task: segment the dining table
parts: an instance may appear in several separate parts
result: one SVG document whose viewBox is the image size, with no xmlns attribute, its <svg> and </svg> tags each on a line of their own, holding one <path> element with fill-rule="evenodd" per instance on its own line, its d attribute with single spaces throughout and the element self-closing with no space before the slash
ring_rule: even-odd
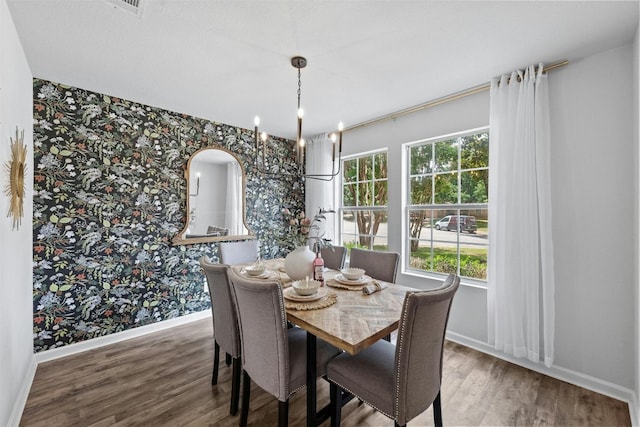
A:
<svg viewBox="0 0 640 427">
<path fill-rule="evenodd" d="M 316 346 L 318 338 L 350 354 L 355 354 L 389 335 L 398 328 L 404 299 L 406 294 L 417 289 L 396 284 L 386 283 L 366 275 L 359 282 L 348 280 L 337 270 L 326 269 L 324 273 L 325 285 L 317 292 L 320 297 L 313 300 L 293 295 L 292 281 L 284 270 L 284 259 L 274 259 L 263 261 L 266 265 L 265 273 L 257 277 L 249 277 L 256 280 L 278 281 L 282 286 L 287 318 L 289 322 L 305 330 L 307 334 L 307 426 L 316 426 L 330 417 L 330 404 L 318 411 L 317 404 Z M 232 273 L 247 276 L 243 265 L 232 266 Z"/>
</svg>

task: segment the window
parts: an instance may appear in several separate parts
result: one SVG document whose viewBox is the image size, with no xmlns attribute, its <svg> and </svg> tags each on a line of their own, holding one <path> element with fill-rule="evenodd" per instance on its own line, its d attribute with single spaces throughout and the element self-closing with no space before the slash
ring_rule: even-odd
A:
<svg viewBox="0 0 640 427">
<path fill-rule="evenodd" d="M 342 201 L 339 209 L 340 227 L 340 243 L 348 248 L 355 247 L 374 250 L 388 250 L 387 215 L 388 186 L 387 179 L 387 152 L 383 151 L 369 154 L 349 159 L 343 160 L 342 192 Z"/>
<path fill-rule="evenodd" d="M 467 278 L 486 282 L 488 246 L 488 212 L 489 140 L 488 127 L 454 135 L 420 141 L 406 145 L 407 153 L 407 180 L 406 239 L 409 256 L 405 257 L 408 269 L 444 274 L 455 273 Z"/>
</svg>

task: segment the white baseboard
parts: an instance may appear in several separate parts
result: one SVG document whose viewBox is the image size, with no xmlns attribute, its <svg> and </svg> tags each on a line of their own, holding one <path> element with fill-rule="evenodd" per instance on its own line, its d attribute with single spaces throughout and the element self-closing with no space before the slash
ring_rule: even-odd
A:
<svg viewBox="0 0 640 427">
<path fill-rule="evenodd" d="M 31 357 L 31 362 L 23 380 L 21 387 L 13 406 L 7 425 L 9 427 L 18 427 L 24 410 L 37 368 L 37 364 L 35 357 Z"/>
<path fill-rule="evenodd" d="M 36 363 L 41 363 L 53 360 L 70 355 L 112 344 L 160 331 L 202 319 L 211 317 L 211 310 L 205 310 L 200 312 L 194 313 L 176 318 L 138 327 L 124 331 L 64 346 L 59 348 L 43 351 L 35 354 Z"/>
<path fill-rule="evenodd" d="M 639 419 L 640 414 L 638 412 L 638 405 L 637 407 L 638 397 L 637 395 L 634 391 L 633 396 L 631 403 L 630 401 L 629 404 L 629 409 L 632 426 L 640 426 L 640 417 Z"/>
<path fill-rule="evenodd" d="M 640 426 L 637 409 L 635 391 L 613 383 L 565 368 L 554 366 L 548 368 L 542 363 L 538 364 L 525 359 L 517 358 L 498 351 L 486 343 L 455 333 L 447 332 L 446 337 L 449 340 L 471 348 L 509 362 L 546 375 L 584 388 L 619 400 L 628 403 L 632 425 L 636 426 Z"/>
</svg>

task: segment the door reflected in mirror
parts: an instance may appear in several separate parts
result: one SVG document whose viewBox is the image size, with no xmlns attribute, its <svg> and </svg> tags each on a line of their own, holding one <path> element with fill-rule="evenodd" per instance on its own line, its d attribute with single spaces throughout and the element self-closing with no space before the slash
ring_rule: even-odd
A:
<svg viewBox="0 0 640 427">
<path fill-rule="evenodd" d="M 188 161 L 185 175 L 187 180 L 187 221 L 183 228 L 173 240 L 174 244 L 187 244 L 225 240 L 240 240 L 253 238 L 245 222 L 245 176 L 243 168 L 235 156 L 226 150 L 218 148 L 205 148 L 194 153 Z"/>
</svg>

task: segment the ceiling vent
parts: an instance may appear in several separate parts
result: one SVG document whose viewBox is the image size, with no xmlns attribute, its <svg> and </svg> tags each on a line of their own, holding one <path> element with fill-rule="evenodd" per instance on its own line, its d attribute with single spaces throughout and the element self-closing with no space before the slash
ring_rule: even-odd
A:
<svg viewBox="0 0 640 427">
<path fill-rule="evenodd" d="M 104 0 L 109 4 L 115 7 L 125 11 L 137 17 L 141 17 L 144 7 L 145 0 Z"/>
</svg>

